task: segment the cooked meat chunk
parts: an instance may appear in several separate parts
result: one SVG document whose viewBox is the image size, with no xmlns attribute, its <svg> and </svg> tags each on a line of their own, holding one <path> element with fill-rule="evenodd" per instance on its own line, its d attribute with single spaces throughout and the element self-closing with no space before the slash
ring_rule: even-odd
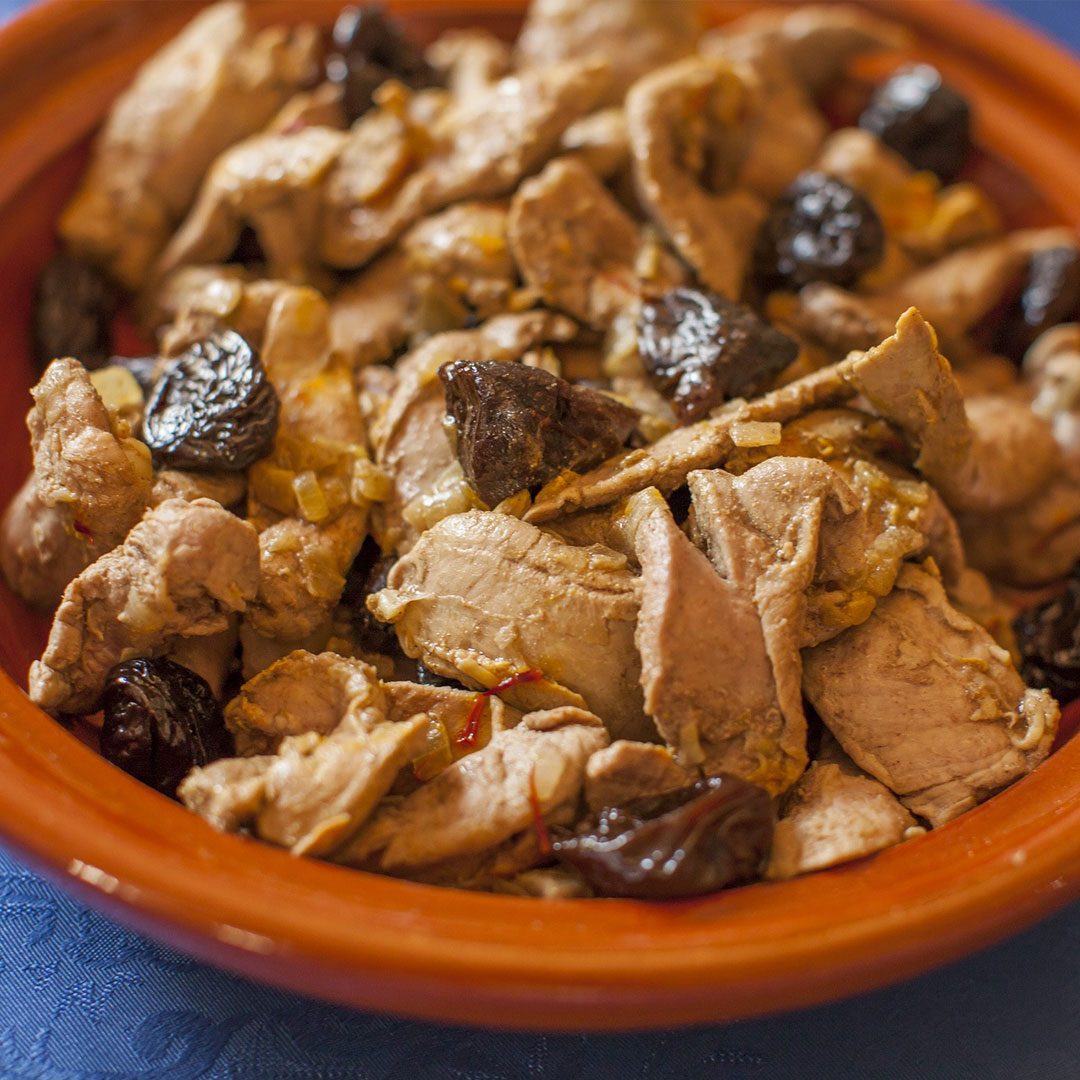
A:
<svg viewBox="0 0 1080 1080">
<path fill-rule="evenodd" d="M 656 486 L 664 495 L 673 492 L 684 483 L 691 471 L 718 466 L 735 448 L 731 429 L 737 424 L 752 421 L 784 422 L 811 410 L 843 401 L 854 396 L 856 391 L 851 382 L 852 361 L 848 360 L 814 373 L 746 403 L 740 403 L 728 412 L 672 431 L 648 447 L 615 457 L 588 473 L 567 483 L 558 483 L 550 491 L 541 491 L 525 517 L 528 521 L 541 523 L 578 510 L 602 506 L 650 486 Z"/>
<path fill-rule="evenodd" d="M 619 740 L 594 753 L 587 762 L 585 773 L 585 799 L 590 810 L 595 813 L 606 807 L 618 807 L 641 797 L 657 795 L 687 787 L 696 781 L 698 774 L 679 765 L 668 748 L 656 744 Z"/>
<path fill-rule="evenodd" d="M 629 512 L 640 516 L 635 529 L 635 547 L 642 572 L 642 603 L 635 636 L 641 658 L 645 707 L 682 766 L 699 766 L 707 773 L 726 772 L 741 776 L 776 794 L 788 788 L 806 766 L 806 727 L 798 689 L 798 651 L 789 633 L 786 656 L 779 641 L 767 642 L 753 595 L 740 580 L 721 577 L 707 559 L 677 527 L 656 490 L 635 496 Z M 788 668 L 794 677 L 781 681 Z"/>
<path fill-rule="evenodd" d="M 853 761 L 896 793 L 908 809 L 938 827 L 1034 768 L 1047 756 L 1057 728 L 1058 708 L 1046 692 L 1027 690 L 1007 654 L 984 629 L 951 607 L 939 580 L 921 568 L 905 566 L 892 593 L 880 603 L 867 621 L 804 653 L 803 691 Z"/>
<path fill-rule="evenodd" d="M 643 712 L 634 631 L 639 601 L 639 586 L 622 556 L 601 547 L 577 548 L 507 515 L 473 511 L 448 517 L 427 531 L 391 571 L 387 588 L 370 599 L 369 606 L 379 619 L 394 623 L 404 651 L 438 673 L 484 688 L 525 669 L 540 669 L 546 680 L 508 690 L 506 699 L 518 707 L 552 707 L 557 704 L 586 702 L 617 737 L 648 739 L 656 736 Z"/>
<path fill-rule="evenodd" d="M 74 713 L 93 710 L 109 670 L 118 662 L 135 656 L 162 655 L 177 637 L 211 635 L 226 629 L 231 612 L 241 611 L 255 595 L 258 578 L 258 547 L 255 529 L 210 500 L 170 500 L 148 511 L 121 546 L 102 556 L 69 584 L 57 611 L 43 657 L 31 666 L 29 679 L 30 699 L 48 711 Z"/>
<path fill-rule="evenodd" d="M 522 184 L 512 202 L 508 229 L 514 254 L 526 282 L 538 291 L 546 303 L 597 329 L 607 329 L 616 313 L 634 300 L 640 288 L 634 268 L 639 248 L 638 227 L 631 217 L 622 209 L 587 166 L 570 157 L 551 162 L 539 176 Z"/>
<path fill-rule="evenodd" d="M 442 77 L 442 82 L 456 99 L 464 99 L 488 92 L 493 85 L 511 69 L 511 49 L 505 42 L 486 31 L 478 29 L 452 29 L 443 32 L 425 52 L 425 59 Z"/>
<path fill-rule="evenodd" d="M 328 128 L 310 127 L 288 135 L 259 134 L 231 147 L 219 157 L 207 174 L 194 207 L 158 260 L 156 271 L 161 277 L 185 265 L 225 260 L 233 252 L 245 224 L 254 230 L 266 259 L 268 276 L 299 284 L 319 280 L 317 250 L 322 184 L 341 154 L 347 135 Z"/>
<path fill-rule="evenodd" d="M 274 28 L 255 33 L 249 26 L 242 3 L 218 3 L 195 18 L 182 33 L 144 65 L 129 88 L 119 97 L 96 141 L 89 170 L 61 218 L 60 233 L 73 250 L 101 264 L 124 285 L 137 290 L 143 286 L 145 274 L 188 207 L 213 159 L 236 141 L 259 130 L 297 88 L 312 79 L 317 69 L 320 39 L 314 27 Z"/>
<path fill-rule="evenodd" d="M 148 449 L 130 434 L 127 423 L 111 416 L 81 364 L 71 358 L 53 361 L 31 393 L 35 402 L 27 417 L 34 459 L 33 472 L 6 509 L 0 528 L 0 563 L 10 587 L 27 602 L 50 609 L 55 606 L 68 583 L 90 563 L 119 544 L 142 514 L 149 500 L 152 470 Z"/>
<path fill-rule="evenodd" d="M 194 672 L 204 679 L 217 699 L 223 701 L 227 681 L 233 669 L 238 641 L 238 617 L 233 615 L 225 629 L 215 634 L 198 637 L 180 637 L 175 639 L 164 656 Z"/>
<path fill-rule="evenodd" d="M 222 760 L 194 771 L 181 783 L 178 794 L 184 803 L 220 828 L 250 827 L 259 838 L 286 848 L 296 855 L 328 856 L 350 840 L 370 816 L 403 767 L 423 749 L 427 720 L 422 714 L 400 723 L 374 722 L 349 716 L 330 735 L 306 734 L 285 738 L 276 755 Z"/>
<path fill-rule="evenodd" d="M 916 827 L 916 821 L 885 786 L 862 772 L 837 746 L 819 760 L 814 761 L 787 796 L 776 828 L 766 878 L 783 879 L 857 859 L 895 845 L 903 840 L 907 831 Z"/>
<path fill-rule="evenodd" d="M 541 65 L 599 54 L 611 59 L 612 75 L 604 100 L 616 104 L 634 82 L 656 66 L 676 60 L 693 52 L 700 29 L 699 11 L 693 0 L 592 0 L 586 6 L 571 0 L 535 0 L 529 6 L 527 18 L 517 43 L 517 58 L 523 66 Z"/>
<path fill-rule="evenodd" d="M 333 347 L 344 355 L 353 369 L 390 360 L 408 338 L 413 301 L 413 290 L 407 270 L 405 257 L 401 252 L 393 251 L 380 258 L 358 274 L 339 291 L 330 304 L 330 330 Z"/>
<path fill-rule="evenodd" d="M 283 737 L 312 733 L 326 736 L 348 719 L 358 730 L 370 727 L 386 719 L 389 709 L 386 695 L 374 669 L 367 663 L 328 652 L 318 654 L 297 650 L 275 662 L 246 683 L 225 710 L 226 725 L 236 738 L 238 750 L 244 753 L 274 753 Z"/>
<path fill-rule="evenodd" d="M 246 481 L 243 473 L 227 472 L 194 472 L 176 469 L 162 469 L 155 474 L 148 505 L 155 506 L 174 498 L 192 501 L 199 499 L 211 499 L 229 510 L 242 504 L 246 494 Z"/>
<path fill-rule="evenodd" d="M 636 83 L 627 96 L 626 113 L 637 192 L 650 216 L 707 287 L 733 300 L 741 295 L 743 278 L 766 207 L 756 196 L 743 189 L 723 190 L 725 177 L 704 176 L 705 169 L 716 172 L 727 166 L 730 173 L 744 135 L 736 121 L 750 108 L 750 90 L 733 68 L 723 61 L 693 58 L 659 69 Z"/>
<path fill-rule="evenodd" d="M 452 741 L 464 731 L 471 711 L 477 700 L 477 693 L 446 686 L 434 686 L 402 681 L 392 681 L 384 684 L 389 706 L 388 718 L 395 721 L 403 720 L 420 713 L 426 714 L 431 721 L 441 723 Z M 487 695 L 483 725 L 489 727 L 492 734 L 514 727 L 521 719 L 520 711 L 506 704 L 496 695 Z"/>
<path fill-rule="evenodd" d="M 615 107 L 608 107 L 586 116 L 566 129 L 562 139 L 562 149 L 583 163 L 599 177 L 606 180 L 623 174 L 630 161 L 630 151 L 624 109 Z"/>
<path fill-rule="evenodd" d="M 595 58 L 535 69 L 498 81 L 489 92 L 460 102 L 444 122 L 448 134 L 438 139 L 436 148 L 415 170 L 372 193 L 364 176 L 370 168 L 369 155 L 343 153 L 342 162 L 325 189 L 321 255 L 332 267 L 360 267 L 425 215 L 465 198 L 494 198 L 510 193 L 522 178 L 542 165 L 554 152 L 565 129 L 595 106 L 609 79 L 605 64 Z M 353 129 L 352 140 L 356 141 L 361 126 L 378 120 L 381 110 L 367 116 Z"/>
<path fill-rule="evenodd" d="M 544 819 L 551 821 L 575 807 L 581 791 L 588 757 L 608 743 L 608 735 L 597 717 L 576 708 L 566 707 L 528 714 L 515 728 L 495 734 L 488 746 L 455 763 L 399 803 L 386 804 L 347 848 L 339 854 L 340 861 L 404 875 L 447 861 L 485 853 L 532 827 L 534 820 L 533 802 Z"/>
</svg>

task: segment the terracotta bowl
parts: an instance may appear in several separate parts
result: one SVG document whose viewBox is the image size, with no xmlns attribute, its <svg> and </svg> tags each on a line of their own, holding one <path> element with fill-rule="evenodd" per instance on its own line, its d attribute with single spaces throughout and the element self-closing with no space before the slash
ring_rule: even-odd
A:
<svg viewBox="0 0 1080 1080">
<path fill-rule="evenodd" d="M 544 1029 L 611 1029 L 733 1019 L 836 998 L 914 974 L 1008 935 L 1080 894 L 1080 741 L 1067 744 L 1034 774 L 947 827 L 869 860 L 781 885 L 755 885 L 697 901 L 663 905 L 613 901 L 545 902 L 424 887 L 296 858 L 256 843 L 217 834 L 199 819 L 119 772 L 29 703 L 20 688 L 29 662 L 40 650 L 47 625 L 5 593 L 0 603 L 0 696 L 0 834 L 19 855 L 91 904 L 173 945 L 247 975 L 365 1008 L 450 1021 Z M 30 464 L 23 419 L 32 372 L 25 344 L 32 279 L 52 248 L 51 225 L 85 158 L 85 139 L 138 62 L 177 29 L 197 3 L 146 4 L 133 0 L 52 0 L 0 30 L 0 327 L 7 392 L 0 404 L 1 497 L 8 499 Z M 1080 174 L 1080 66 L 1062 52 L 1004 17 L 967 4 L 894 0 L 873 5 L 915 29 L 918 55 L 937 63 L 976 103 L 982 156 L 974 172 L 1004 204 L 1013 223 L 1077 219 L 1076 179 Z M 521 4 L 413 2 L 397 6 L 426 37 L 457 21 L 513 33 Z M 258 19 L 333 18 L 338 2 L 256 4 Z M 747 5 L 721 5 L 719 19 L 742 11 Z"/>
</svg>

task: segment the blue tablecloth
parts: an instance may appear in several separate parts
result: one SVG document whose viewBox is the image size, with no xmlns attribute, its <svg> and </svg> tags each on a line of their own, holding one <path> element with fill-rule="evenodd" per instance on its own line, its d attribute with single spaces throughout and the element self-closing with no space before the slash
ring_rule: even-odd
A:
<svg viewBox="0 0 1080 1080">
<path fill-rule="evenodd" d="M 0 1080 L 407 1080 L 693 1080 L 698 1077 L 751 1080 L 1073 1080 L 1080 1077 L 1080 985 L 1080 904 L 995 949 L 902 985 L 842 1003 L 772 1019 L 673 1033 L 589 1037 L 503 1034 L 391 1020 L 312 1002 L 218 972 L 129 932 L 73 902 L 0 851 Z M 1080 5 L 1074 0 L 1016 0 L 1004 5 L 1080 50 Z M 21 6 L 20 0 L 0 0 L 0 16 Z"/>
</svg>

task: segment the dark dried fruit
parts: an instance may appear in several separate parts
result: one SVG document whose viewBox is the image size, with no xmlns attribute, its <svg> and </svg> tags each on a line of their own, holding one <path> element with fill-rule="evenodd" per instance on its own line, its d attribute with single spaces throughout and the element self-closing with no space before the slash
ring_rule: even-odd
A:
<svg viewBox="0 0 1080 1080">
<path fill-rule="evenodd" d="M 457 455 L 469 484 L 490 507 L 523 489 L 542 485 L 566 469 L 581 471 L 595 466 L 621 448 L 636 427 L 639 413 L 601 393 L 576 386 L 541 369 L 518 363 L 491 361 L 458 361 L 441 366 L 439 373 L 446 395 L 447 416 L 453 425 Z"/>
<path fill-rule="evenodd" d="M 330 81 L 341 85 L 346 116 L 350 125 L 372 107 L 374 91 L 389 78 L 394 78 L 415 90 L 438 85 L 438 76 L 424 58 L 420 50 L 407 38 L 399 25 L 388 17 L 382 8 L 376 5 L 343 8 L 337 19 L 333 31 L 333 50 L 327 58 L 326 73 Z"/>
<path fill-rule="evenodd" d="M 256 352 L 245 340 L 233 331 L 225 331 L 200 342 L 168 364 L 157 382 L 146 409 L 143 438 L 153 452 L 155 464 L 195 470 L 241 471 L 270 452 L 277 429 L 280 403 Z"/>
<path fill-rule="evenodd" d="M 945 181 L 953 179 L 965 164 L 971 148 L 971 111 L 966 99 L 945 83 L 936 69 L 928 64 L 916 64 L 901 68 L 876 90 L 858 121 L 859 127 L 871 132 L 908 161 L 915 169 L 932 171 Z"/>
<path fill-rule="evenodd" d="M 995 351 L 1020 363 L 1026 351 L 1043 332 L 1053 326 L 1080 318 L 1080 253 L 1075 248 L 1062 246 L 1039 251 L 1030 256 L 1017 297 L 1004 314 L 994 342 Z"/>
<path fill-rule="evenodd" d="M 97 268 L 67 253 L 61 253 L 50 260 L 41 271 L 36 283 L 32 313 L 32 346 L 34 358 L 42 369 L 56 358 L 73 357 L 92 370 L 105 365 L 111 352 L 111 321 L 117 307 L 117 294 L 111 283 Z"/>
<path fill-rule="evenodd" d="M 383 555 L 376 541 L 369 536 L 364 542 L 346 577 L 341 603 L 349 612 L 354 640 L 363 651 L 392 656 L 401 652 L 393 625 L 379 621 L 368 609 L 366 603 L 368 596 L 385 588 L 389 572 L 397 559 L 392 555 Z"/>
<path fill-rule="evenodd" d="M 225 726 L 220 706 L 206 681 L 186 667 L 164 658 L 135 658 L 116 665 L 108 675 L 102 699 L 104 719 L 100 740 L 101 753 L 106 759 L 140 781 L 169 796 L 174 796 L 178 785 L 191 769 L 235 753 L 232 739 Z"/>
<path fill-rule="evenodd" d="M 1028 686 L 1048 689 L 1062 706 L 1080 698 L 1080 570 L 1075 568 L 1063 591 L 1056 597 L 1023 611 L 1015 620 L 1013 625 L 1022 658 L 1021 672 Z"/>
<path fill-rule="evenodd" d="M 802 172 L 773 205 L 759 232 L 754 252 L 753 277 L 762 293 L 783 289 L 794 291 L 811 282 L 820 281 L 843 287 L 852 286 L 861 275 L 877 266 L 883 258 L 885 242 L 884 228 L 875 209 L 865 196 L 839 179 L 816 172 Z"/>
<path fill-rule="evenodd" d="M 775 820 L 774 804 L 764 790 L 735 776 L 720 774 L 673 793 L 637 799 L 620 808 L 607 808 L 580 824 L 572 837 L 557 840 L 552 848 L 559 859 L 574 866 L 599 895 L 647 899 L 673 899 L 700 895 L 757 878 L 770 851 Z"/>
<path fill-rule="evenodd" d="M 797 358 L 798 343 L 762 321 L 750 308 L 727 300 L 718 295 L 682 288 L 643 304 L 638 324 L 638 346 L 645 368 L 659 391 L 670 401 L 673 409 L 682 421 L 696 421 L 729 398 L 753 395 L 768 387 L 774 377 Z"/>
</svg>

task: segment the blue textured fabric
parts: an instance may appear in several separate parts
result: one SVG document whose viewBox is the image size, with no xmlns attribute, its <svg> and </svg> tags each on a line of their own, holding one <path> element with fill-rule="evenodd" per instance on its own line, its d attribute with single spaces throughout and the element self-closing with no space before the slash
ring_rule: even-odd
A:
<svg viewBox="0 0 1080 1080">
<path fill-rule="evenodd" d="M 1080 982 L 1080 904 L 994 949 L 905 984 L 838 1004 L 761 1021 L 681 1032 L 614 1036 L 513 1035 L 398 1021 L 328 1006 L 224 974 L 126 931 L 68 899 L 0 850 L 0 1080 L 585 1080 L 929 1080 L 1076 1080 L 1080 1075 L 1080 999 L 1072 991 Z M 1005 6 L 1080 49 L 1080 3 L 1014 0 Z M 20 0 L 0 0 L 0 19 L 22 6 Z"/>
</svg>

